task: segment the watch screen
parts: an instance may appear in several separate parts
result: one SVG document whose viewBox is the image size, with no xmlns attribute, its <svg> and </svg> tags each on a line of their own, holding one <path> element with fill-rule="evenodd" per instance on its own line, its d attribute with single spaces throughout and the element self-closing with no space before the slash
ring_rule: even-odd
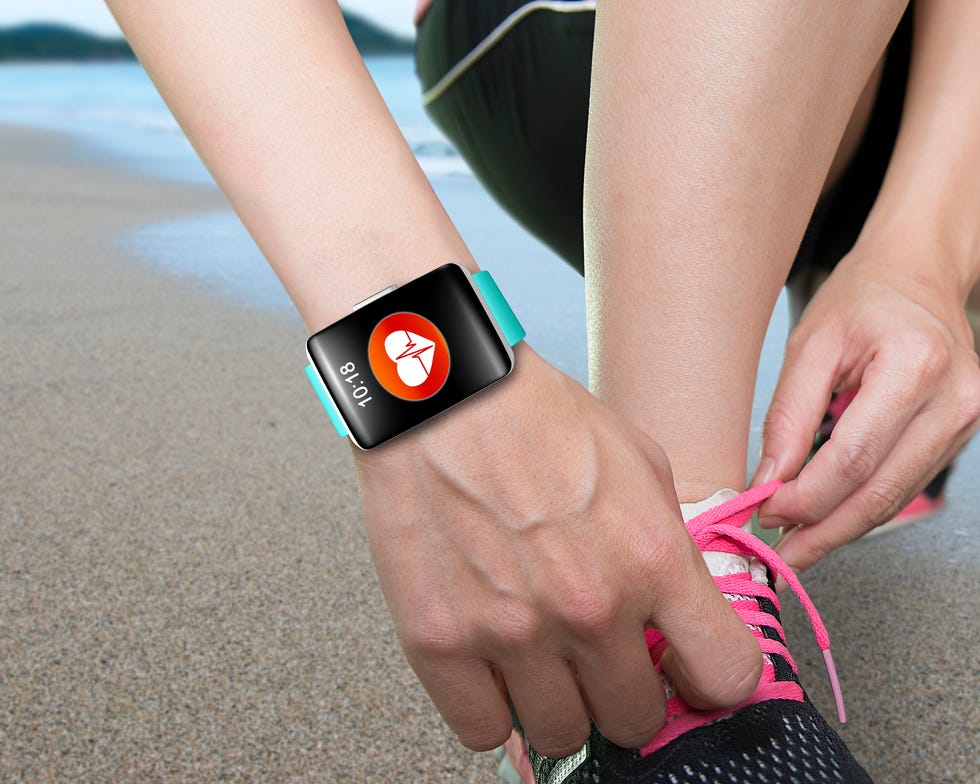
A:
<svg viewBox="0 0 980 784">
<path fill-rule="evenodd" d="M 359 447 L 374 447 L 452 406 L 508 374 L 512 366 L 512 354 L 502 340 L 466 272 L 456 264 L 447 264 L 369 303 L 308 339 L 309 355 Z"/>
</svg>

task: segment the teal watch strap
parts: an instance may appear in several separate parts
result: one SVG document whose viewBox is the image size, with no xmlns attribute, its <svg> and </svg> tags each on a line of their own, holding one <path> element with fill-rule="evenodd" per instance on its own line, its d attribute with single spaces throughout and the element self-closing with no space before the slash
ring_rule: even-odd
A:
<svg viewBox="0 0 980 784">
<path fill-rule="evenodd" d="M 472 275 L 473 279 L 482 295 L 508 343 L 513 347 L 525 338 L 526 332 L 489 272 L 484 269 Z"/>
<path fill-rule="evenodd" d="M 346 427 L 315 368 L 311 365 L 307 365 L 305 369 L 306 374 L 319 399 L 326 411 L 335 429 L 339 436 L 344 437 L 348 435 Z"/>
</svg>

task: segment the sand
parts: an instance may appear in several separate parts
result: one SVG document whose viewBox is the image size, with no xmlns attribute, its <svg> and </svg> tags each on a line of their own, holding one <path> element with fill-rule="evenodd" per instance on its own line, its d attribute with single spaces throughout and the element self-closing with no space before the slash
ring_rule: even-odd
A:
<svg viewBox="0 0 980 784">
<path fill-rule="evenodd" d="M 304 330 L 298 318 L 242 308 L 190 281 L 167 275 L 126 256 L 119 239 L 125 228 L 228 207 L 212 188 L 158 182 L 100 165 L 64 136 L 0 127 L 0 760 L 0 781 L 55 782 L 389 782 L 480 782 L 493 780 L 493 760 L 461 750 L 446 730 L 399 652 L 361 533 L 349 448 L 334 436 L 302 374 Z M 978 782 L 977 585 L 980 455 L 974 447 L 954 475 L 950 506 L 939 518 L 837 553 L 805 579 L 831 631 L 851 720 L 843 735 L 878 782 Z M 822 711 L 830 715 L 829 691 L 801 612 L 787 612 L 790 638 L 805 681 Z"/>
</svg>

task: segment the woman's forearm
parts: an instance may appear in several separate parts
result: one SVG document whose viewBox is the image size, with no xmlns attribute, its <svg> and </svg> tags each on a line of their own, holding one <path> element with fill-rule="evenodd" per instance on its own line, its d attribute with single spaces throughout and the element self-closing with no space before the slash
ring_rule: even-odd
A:
<svg viewBox="0 0 980 784">
<path fill-rule="evenodd" d="M 866 224 L 865 236 L 913 239 L 922 247 L 936 246 L 944 252 L 929 254 L 927 278 L 938 283 L 950 283 L 956 287 L 956 294 L 964 298 L 980 277 L 980 77 L 980 2 L 976 0 L 921 0 L 916 4 L 915 33 L 910 76 L 900 133 L 880 195 Z"/>
<path fill-rule="evenodd" d="M 108 4 L 145 67 L 194 146 L 284 284 L 309 328 L 317 329 L 347 313 L 352 304 L 391 283 L 404 282 L 445 261 L 456 261 L 475 269 L 472 258 L 432 190 L 377 91 L 349 35 L 336 2 L 294 0 L 287 10 L 274 0 L 109 0 Z"/>
</svg>

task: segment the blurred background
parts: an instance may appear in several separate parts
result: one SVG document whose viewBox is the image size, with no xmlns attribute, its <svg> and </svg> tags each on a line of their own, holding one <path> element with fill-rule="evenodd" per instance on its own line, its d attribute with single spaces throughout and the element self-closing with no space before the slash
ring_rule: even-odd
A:
<svg viewBox="0 0 980 784">
<path fill-rule="evenodd" d="M 0 600 L 0 781 L 344 781 L 483 782 L 492 780 L 493 760 L 463 752 L 439 719 L 398 650 L 361 530 L 350 452 L 331 432 L 302 375 L 304 328 L 274 274 L 213 183 L 99 0 L 1 0 L 0 5 Z M 842 549 L 806 575 L 807 586 L 830 629 L 852 720 L 842 732 L 880 784 L 977 781 L 979 671 L 968 652 L 976 647 L 977 444 L 972 445 L 950 482 L 948 508 L 932 521 Z M 346 0 L 342 4 L 353 39 L 411 149 L 477 260 L 491 270 L 527 328 L 529 343 L 558 368 L 587 383 L 583 280 L 497 207 L 423 110 L 413 64 L 412 0 Z M 785 300 L 779 302 L 765 343 L 753 414 L 748 470 L 758 452 L 762 418 L 778 374 L 787 327 Z M 783 615 L 805 684 L 825 716 L 832 704 L 804 615 L 791 603 Z"/>
<path fill-rule="evenodd" d="M 0 336 L 0 737 L 0 781 L 53 782 L 93 781 L 486 782 L 497 761 L 466 752 L 444 726 L 399 651 L 363 537 L 350 451 L 333 433 L 302 375 L 305 329 L 278 280 L 204 168 L 100 0 L 1 0 L 0 5 Z M 405 138 L 477 259 L 490 268 L 522 319 L 537 350 L 584 383 L 587 378 L 582 279 L 497 207 L 423 111 L 413 61 L 412 0 L 353 0 L 342 3 L 349 30 Z"/>
<path fill-rule="evenodd" d="M 67 133 L 81 143 L 79 153 L 145 176 L 197 184 L 213 182 L 126 44 L 112 16 L 100 0 L 6 0 L 0 6 L 0 122 Z M 476 182 L 465 163 L 424 113 L 413 65 L 412 0 L 353 0 L 341 3 L 350 30 L 379 89 L 409 144 L 475 255 L 495 271 L 536 337 L 535 344 L 554 364 L 584 382 L 586 377 L 584 313 L 581 279 L 501 211 Z M 196 277 L 249 306 L 291 310 L 288 298 L 231 211 L 173 223 L 149 225 L 130 232 L 125 241 L 137 257 L 175 273 Z"/>
</svg>

